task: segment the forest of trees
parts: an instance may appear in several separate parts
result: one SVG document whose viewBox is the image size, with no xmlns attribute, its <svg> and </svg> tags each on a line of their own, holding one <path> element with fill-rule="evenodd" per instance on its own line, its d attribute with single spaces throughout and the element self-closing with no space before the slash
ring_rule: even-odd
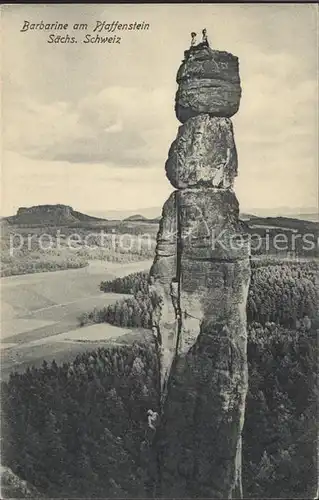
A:
<svg viewBox="0 0 319 500">
<path fill-rule="evenodd" d="M 90 313 L 82 313 L 79 317 L 79 322 L 81 326 L 83 326 L 89 323 L 101 323 L 106 322 L 113 325 L 125 327 L 148 328 L 152 327 L 151 313 L 152 309 L 152 304 L 149 296 L 144 295 L 139 291 L 134 298 L 126 298 L 101 309 L 94 308 Z"/>
<path fill-rule="evenodd" d="M 101 282 L 100 286 L 100 290 L 106 292 L 111 292 L 128 294 L 133 296 L 118 301 L 114 304 L 111 304 L 101 309 L 96 308 L 92 311 L 87 313 L 82 313 L 79 318 L 80 325 L 83 326 L 89 323 L 99 323 L 106 322 L 117 326 L 128 327 L 140 327 L 150 329 L 152 326 L 152 320 L 151 316 L 154 305 L 155 297 L 149 292 L 148 279 L 148 272 L 137 272 L 111 281 Z"/>
<path fill-rule="evenodd" d="M 253 263 L 251 280 L 248 298 L 247 312 L 248 321 L 258 321 L 262 323 L 269 321 L 274 321 L 286 326 L 296 326 L 297 320 L 306 316 L 313 318 L 318 311 L 319 296 L 316 281 L 318 278 L 318 270 L 319 266 L 312 262 L 298 263 L 294 262 L 286 263 L 273 262 L 272 265 L 268 262 L 257 262 Z"/>
<path fill-rule="evenodd" d="M 252 273 L 247 305 L 247 317 L 249 322 L 258 321 L 263 324 L 270 321 L 289 327 L 298 327 L 298 320 L 307 317 L 317 322 L 319 297 L 317 284 L 319 265 L 315 262 L 306 262 L 298 263 L 294 261 L 279 263 L 275 261 L 252 261 Z M 151 328 L 151 310 L 152 306 L 149 294 L 147 272 L 136 272 L 125 277 L 100 283 L 100 291 L 131 294 L 135 297 L 118 301 L 114 304 L 102 309 L 83 314 L 79 319 L 82 325 L 92 322 L 107 322 L 119 326 Z"/>
<path fill-rule="evenodd" d="M 2 432 L 5 437 L 2 450 L 2 463 L 10 467 L 20 478 L 28 481 L 47 497 L 72 498 L 137 497 L 147 496 L 147 487 L 152 464 L 147 437 L 147 410 L 151 408 L 158 411 L 157 360 L 153 344 L 141 345 L 135 343 L 129 346 L 113 346 L 108 349 L 102 348 L 77 356 L 73 363 L 65 363 L 59 367 L 54 361 L 49 366 L 45 361 L 40 369 L 28 369 L 24 374 L 12 373 L 8 382 L 2 384 Z"/>
<path fill-rule="evenodd" d="M 146 436 L 147 428 L 146 413 L 149 408 L 158 409 L 158 368 L 154 344 L 113 346 L 79 355 L 72 363 L 65 363 L 61 366 L 44 364 L 40 369 L 30 368 L 23 374 L 12 374 L 8 383 L 3 383 L 2 392 L 3 433 L 6 437 L 2 451 L 2 460 L 20 477 L 28 481 L 46 496 L 91 498 L 107 496 L 117 498 L 129 497 L 144 498 L 149 495 L 156 472 L 155 458 Z M 316 407 L 318 396 L 316 380 L 316 363 L 318 348 L 314 331 L 296 331 L 271 323 L 264 325 L 254 322 L 249 327 L 248 357 L 249 367 L 249 385 L 243 441 L 243 476 L 245 496 L 249 498 L 304 498 L 314 490 L 316 478 Z"/>
<path fill-rule="evenodd" d="M 88 261 L 84 257 L 72 255 L 68 257 L 62 257 L 40 254 L 31 258 L 25 258 L 19 259 L 11 257 L 8 257 L 1 260 L 1 264 L 2 264 L 0 272 L 1 277 L 42 272 L 50 272 L 69 269 L 75 269 L 85 267 L 88 265 Z"/>
<path fill-rule="evenodd" d="M 129 294 L 137 294 L 139 291 L 146 294 L 148 293 L 148 280 L 149 272 L 143 271 L 139 272 L 132 273 L 124 277 L 113 279 L 115 280 L 101 282 L 100 286 L 100 290 L 104 292 L 111 292 Z"/>
<path fill-rule="evenodd" d="M 76 233 L 74 227 L 42 226 L 36 227 L 2 226 L 2 236 L 0 246 L 1 265 L 0 277 L 22 274 L 78 268 L 87 266 L 90 260 L 99 260 L 109 262 L 127 263 L 147 259 L 154 256 L 156 241 L 152 234 L 132 234 L 119 231 L 120 225 L 113 229 L 119 232 L 113 233 L 110 228 L 103 234 L 97 225 L 95 233 L 88 228 L 77 228 Z"/>
<path fill-rule="evenodd" d="M 317 472 L 317 408 L 318 396 L 317 365 L 318 353 L 317 335 L 315 329 L 295 331 L 269 322 L 264 326 L 253 321 L 249 326 L 248 346 L 249 390 L 246 403 L 246 411 L 243 438 L 243 479 L 245 495 L 249 498 L 312 498 L 316 490 Z"/>
<path fill-rule="evenodd" d="M 147 438 L 146 412 L 148 408 L 158 409 L 158 362 L 154 342 L 144 344 L 116 345 L 79 355 L 72 363 L 44 365 L 41 369 L 30 368 L 23 374 L 13 373 L 8 382 L 2 384 L 3 433 L 6 437 L 2 452 L 3 462 L 18 475 L 32 484 L 45 496 L 78 497 L 150 497 L 156 468 L 156 460 Z M 317 435 L 316 424 L 318 393 L 317 371 L 318 287 L 315 282 L 318 264 L 312 263 L 280 262 L 252 262 L 252 276 L 248 306 L 248 356 L 249 384 L 243 440 L 243 474 L 245 498 L 310 498 L 316 486 Z M 124 326 L 150 327 L 150 315 L 155 299 L 148 296 L 148 273 L 135 273 L 130 276 L 101 284 L 101 290 L 125 293 L 133 295 L 100 311 L 96 310 L 84 317 L 83 323 L 104 321 Z"/>
</svg>

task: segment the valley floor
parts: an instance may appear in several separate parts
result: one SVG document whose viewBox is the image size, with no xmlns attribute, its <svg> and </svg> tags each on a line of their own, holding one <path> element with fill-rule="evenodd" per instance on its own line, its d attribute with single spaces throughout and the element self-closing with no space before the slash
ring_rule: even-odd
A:
<svg viewBox="0 0 319 500">
<path fill-rule="evenodd" d="M 151 260 L 145 260 L 126 264 L 94 261 L 86 268 L 1 278 L 1 375 L 5 380 L 12 370 L 23 371 L 26 367 L 31 365 L 40 366 L 44 360 L 62 362 L 72 359 L 78 353 L 105 342 L 131 333 L 132 329 L 116 327 L 105 323 L 79 328 L 78 316 L 83 312 L 92 311 L 94 307 L 101 308 L 122 298 L 121 294 L 99 292 L 100 281 L 124 276 L 134 272 L 150 269 Z M 144 334 L 143 329 L 138 332 L 134 328 L 134 335 Z"/>
</svg>

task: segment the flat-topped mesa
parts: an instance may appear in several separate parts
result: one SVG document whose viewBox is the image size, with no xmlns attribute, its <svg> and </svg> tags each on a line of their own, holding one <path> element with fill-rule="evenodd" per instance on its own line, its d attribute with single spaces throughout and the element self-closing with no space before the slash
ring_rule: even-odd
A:
<svg viewBox="0 0 319 500">
<path fill-rule="evenodd" d="M 241 89 L 239 71 L 239 63 L 237 57 L 227 52 L 214 50 L 203 44 L 197 45 L 184 52 L 185 58 L 178 71 L 176 80 L 179 85 L 176 95 L 175 104 L 175 110 L 178 120 L 183 123 L 192 117 L 202 113 L 206 113 L 212 116 L 223 117 L 231 117 L 238 111 L 241 97 Z"/>
</svg>

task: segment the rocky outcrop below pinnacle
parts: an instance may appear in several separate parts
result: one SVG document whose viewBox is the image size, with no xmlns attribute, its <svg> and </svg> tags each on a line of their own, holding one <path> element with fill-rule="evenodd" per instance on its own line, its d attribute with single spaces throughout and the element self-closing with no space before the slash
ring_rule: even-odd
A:
<svg viewBox="0 0 319 500">
<path fill-rule="evenodd" d="M 185 58 L 177 74 L 177 82 L 179 85 L 176 95 L 175 104 L 175 110 L 178 120 L 184 123 L 190 118 L 202 113 L 207 113 L 214 116 L 223 117 L 231 117 L 238 111 L 241 97 L 241 91 L 238 58 L 229 53 L 222 51 L 212 50 L 210 47 L 202 46 L 192 48 L 185 52 Z"/>
<path fill-rule="evenodd" d="M 202 322 L 207 320 L 216 321 L 221 318 L 228 318 L 228 325 L 243 339 L 246 335 L 246 305 L 249 277 L 249 247 L 247 235 L 243 233 L 237 218 L 238 208 L 238 203 L 234 193 L 227 190 L 209 189 L 205 190 L 184 190 L 179 193 L 179 203 L 181 230 L 181 242 L 182 246 L 180 268 L 180 307 L 182 315 L 178 352 L 185 352 L 193 346 L 199 334 Z"/>
<path fill-rule="evenodd" d="M 230 119 L 224 118 L 212 117 L 206 113 L 189 119 L 185 124 L 179 127 L 178 134 L 169 151 L 168 159 L 165 166 L 167 176 L 169 180 L 175 188 L 182 189 L 189 187 L 212 187 L 229 188 L 233 186 L 234 179 L 237 174 L 237 153 L 233 135 L 233 127 Z"/>
<path fill-rule="evenodd" d="M 177 207 L 177 219 L 181 227 L 180 242 L 179 288 L 178 311 L 182 320 L 174 319 L 177 331 L 175 352 L 166 384 L 166 395 L 163 406 L 163 421 L 158 437 L 158 446 L 161 471 L 159 495 L 165 498 L 231 498 L 240 497 L 242 493 L 241 478 L 241 436 L 244 420 L 246 392 L 248 387 L 247 358 L 246 303 L 250 278 L 249 248 L 245 237 L 238 222 L 238 203 L 233 191 L 217 189 L 193 190 L 187 189 L 176 193 Z M 213 241 L 212 231 L 216 231 L 218 243 Z"/>
<path fill-rule="evenodd" d="M 156 256 L 150 272 L 151 282 L 151 289 L 161 300 L 153 313 L 153 327 L 161 347 L 161 371 L 162 389 L 166 388 L 172 363 L 176 353 L 183 352 L 192 346 L 199 334 L 201 321 L 208 317 L 216 319 L 222 311 L 232 309 L 238 323 L 238 331 L 242 328 L 245 335 L 245 322 L 246 288 L 241 287 L 240 277 L 236 279 L 236 273 L 240 266 L 240 262 L 244 262 L 242 280 L 246 284 L 249 252 L 247 235 L 243 234 L 241 225 L 238 221 L 239 206 L 235 195 L 231 190 L 212 188 L 209 189 L 186 189 L 174 192 L 164 205 L 157 241 Z"/>
<path fill-rule="evenodd" d="M 26 481 L 17 476 L 10 468 L 0 465 L 0 476 L 1 494 L 1 498 L 5 499 L 20 498 L 29 498 L 33 499 L 44 497 L 37 490 L 36 488 Z"/>
<path fill-rule="evenodd" d="M 239 469 L 240 465 L 241 433 L 243 425 L 244 410 L 247 385 L 247 367 L 244 340 L 239 341 L 237 331 L 229 327 L 226 316 L 222 322 L 211 320 L 203 322 L 197 341 L 187 353 L 177 357 L 169 383 L 167 403 L 164 408 L 163 422 L 159 437 L 159 445 L 161 466 L 161 489 L 160 493 L 163 498 L 205 498 L 224 499 L 231 498 L 236 490 L 240 494 L 241 489 Z"/>
</svg>

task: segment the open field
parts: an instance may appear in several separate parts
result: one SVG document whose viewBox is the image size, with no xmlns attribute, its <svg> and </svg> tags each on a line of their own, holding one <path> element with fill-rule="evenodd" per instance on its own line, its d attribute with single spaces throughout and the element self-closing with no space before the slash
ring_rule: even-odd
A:
<svg viewBox="0 0 319 500">
<path fill-rule="evenodd" d="M 22 342 L 14 344 L 2 344 L 1 359 L 1 376 L 2 380 L 7 379 L 11 371 L 24 372 L 26 368 L 31 366 L 40 367 L 45 359 L 48 363 L 54 360 L 59 364 L 72 361 L 77 355 L 83 352 L 105 346 L 111 343 L 112 345 L 131 342 L 145 339 L 151 332 L 143 329 L 133 329 L 118 327 L 104 323 L 75 329 L 67 332 L 27 342 Z"/>
<path fill-rule="evenodd" d="M 33 364 L 37 366 L 42 363 L 43 359 L 50 360 L 54 359 L 60 362 L 72 358 L 77 353 L 92 347 L 91 342 L 82 342 L 91 340 L 96 348 L 96 342 L 102 343 L 106 339 L 115 338 L 130 333 L 130 329 L 119 328 L 106 324 L 79 328 L 78 317 L 82 312 L 103 307 L 115 302 L 121 298 L 121 294 L 99 292 L 99 285 L 102 280 L 124 276 L 132 272 L 149 269 L 151 262 L 147 260 L 127 264 L 109 263 L 94 261 L 86 268 L 75 269 L 50 273 L 41 273 L 19 276 L 14 276 L 1 279 L 1 303 L 2 307 L 1 322 L 1 369 L 2 377 L 6 378 L 12 369 L 22 370 Z"/>
</svg>

